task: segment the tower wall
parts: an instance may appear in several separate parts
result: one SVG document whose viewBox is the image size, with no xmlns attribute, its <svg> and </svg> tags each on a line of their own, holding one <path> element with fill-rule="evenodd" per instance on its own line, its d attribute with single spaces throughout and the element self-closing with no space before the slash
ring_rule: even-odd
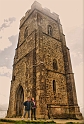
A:
<svg viewBox="0 0 84 124">
<path fill-rule="evenodd" d="M 36 116 L 38 119 L 41 118 L 76 118 L 81 119 L 82 117 L 77 102 L 75 86 L 74 77 L 72 70 L 72 68 L 70 58 L 69 51 L 66 45 L 65 37 L 62 30 L 62 25 L 60 24 L 60 20 L 58 15 L 54 13 L 52 13 L 47 9 L 43 9 L 40 4 L 39 5 L 36 1 L 31 7 L 31 9 L 26 12 L 25 16 L 21 19 L 20 24 L 20 30 L 19 35 L 18 42 L 14 59 L 12 78 L 11 85 L 9 106 L 7 116 L 10 117 L 17 117 L 17 115 L 22 116 L 23 114 L 21 110 L 20 112 L 21 107 L 23 110 L 23 103 L 26 99 L 28 96 L 33 97 L 35 98 L 37 106 L 36 111 Z M 20 95 L 18 94 L 23 91 L 24 100 L 20 102 Z M 28 36 L 24 37 L 25 29 L 28 30 L 26 35 Z M 21 91 L 19 90 L 24 89 Z"/>
<path fill-rule="evenodd" d="M 65 36 L 60 33 L 61 34 L 62 46 L 63 56 L 64 60 L 64 64 L 66 79 L 67 93 L 68 98 L 67 96 L 68 100 L 69 112 L 69 117 L 72 118 L 82 119 L 82 114 L 80 112 L 79 105 L 78 107 L 76 92 L 75 85 L 74 74 L 72 70 L 72 68 L 70 56 L 69 49 L 66 45 Z"/>
</svg>

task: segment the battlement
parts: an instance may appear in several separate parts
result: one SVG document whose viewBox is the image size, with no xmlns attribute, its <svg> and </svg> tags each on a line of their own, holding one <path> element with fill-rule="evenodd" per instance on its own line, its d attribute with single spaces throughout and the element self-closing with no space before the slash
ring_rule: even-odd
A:
<svg viewBox="0 0 84 124">
<path fill-rule="evenodd" d="M 20 28 L 22 25 L 32 12 L 32 11 L 36 9 L 40 11 L 50 17 L 59 22 L 57 23 L 60 23 L 59 15 L 54 12 L 52 14 L 48 8 L 42 8 L 41 4 L 36 1 L 31 5 L 31 9 L 30 9 L 25 13 L 25 17 L 24 15 L 20 21 Z"/>
</svg>

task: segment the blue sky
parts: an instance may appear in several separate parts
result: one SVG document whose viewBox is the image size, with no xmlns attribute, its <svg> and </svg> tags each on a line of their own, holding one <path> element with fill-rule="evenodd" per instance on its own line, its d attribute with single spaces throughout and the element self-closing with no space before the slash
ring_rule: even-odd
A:
<svg viewBox="0 0 84 124">
<path fill-rule="evenodd" d="M 84 31 L 83 22 L 83 0 L 37 0 L 40 4 L 41 2 L 42 7 L 47 8 L 51 10 L 51 12 L 54 12 L 58 14 L 61 21 L 62 27 L 63 27 L 63 31 L 65 35 L 67 45 L 70 49 L 70 52 L 72 64 L 75 80 L 76 89 L 78 101 L 78 103 L 80 107 L 82 112 L 84 112 L 83 93 L 84 86 L 83 81 L 83 39 L 83 29 Z M 20 19 L 24 16 L 26 11 L 31 8 L 31 6 L 34 1 L 35 0 L 0 0 L 0 104 L 3 104 L 8 103 L 9 99 L 10 87 L 12 76 L 12 70 L 13 60 L 15 52 L 15 49 L 17 45 L 18 39 L 19 27 Z"/>
</svg>

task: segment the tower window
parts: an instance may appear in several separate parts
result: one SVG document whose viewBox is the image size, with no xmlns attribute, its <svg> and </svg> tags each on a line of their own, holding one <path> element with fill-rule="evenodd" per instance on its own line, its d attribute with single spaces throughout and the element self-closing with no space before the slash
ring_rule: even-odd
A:
<svg viewBox="0 0 84 124">
<path fill-rule="evenodd" d="M 48 34 L 52 36 L 52 28 L 49 24 L 48 27 Z"/>
<path fill-rule="evenodd" d="M 26 27 L 24 33 L 24 37 L 25 39 L 28 35 L 28 27 Z"/>
<path fill-rule="evenodd" d="M 56 70 L 58 69 L 57 62 L 55 58 L 53 61 L 53 69 Z"/>
<path fill-rule="evenodd" d="M 56 83 L 54 79 L 53 82 L 53 92 L 56 92 Z"/>
</svg>

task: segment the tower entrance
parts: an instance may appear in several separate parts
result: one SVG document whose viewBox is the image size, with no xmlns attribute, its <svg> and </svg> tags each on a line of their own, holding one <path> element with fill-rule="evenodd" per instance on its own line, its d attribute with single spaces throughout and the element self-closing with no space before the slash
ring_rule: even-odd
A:
<svg viewBox="0 0 84 124">
<path fill-rule="evenodd" d="M 22 116 L 23 114 L 23 108 L 24 96 L 24 92 L 22 86 L 19 85 L 16 92 L 16 116 Z"/>
</svg>

